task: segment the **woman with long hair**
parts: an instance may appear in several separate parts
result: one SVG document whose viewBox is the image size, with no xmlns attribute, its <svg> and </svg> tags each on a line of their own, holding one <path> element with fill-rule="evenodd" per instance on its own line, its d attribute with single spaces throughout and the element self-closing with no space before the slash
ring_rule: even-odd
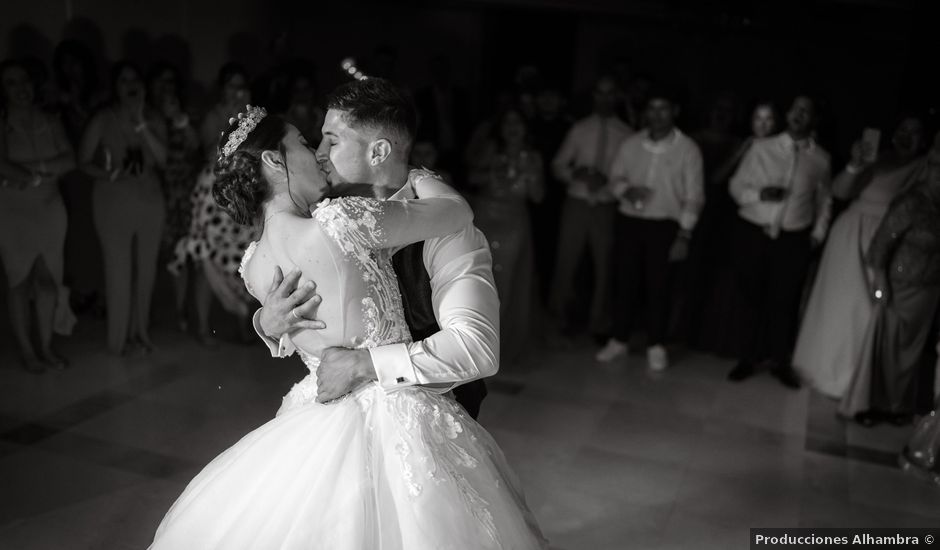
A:
<svg viewBox="0 0 940 550">
<path fill-rule="evenodd" d="M 58 178 L 75 166 L 74 153 L 60 120 L 37 107 L 34 84 L 25 65 L 14 59 L 0 64 L 0 200 L 0 255 L 9 285 L 9 310 L 12 327 L 24 368 L 29 372 L 40 373 L 47 367 L 62 369 L 68 364 L 54 349 L 52 343 L 58 308 L 60 317 L 69 313 L 66 293 L 62 293 L 64 246 L 67 224 L 67 215 L 58 185 Z M 31 335 L 34 326 L 39 337 L 38 347 L 34 345 Z"/>
<path fill-rule="evenodd" d="M 154 348 L 149 329 L 151 302 L 155 280 L 159 247 L 165 216 L 164 204 L 158 172 L 166 163 L 165 128 L 162 117 L 146 107 L 146 89 L 141 72 L 130 62 L 122 61 L 115 64 L 112 70 L 112 102 L 93 117 L 83 137 L 79 158 L 83 169 L 96 180 L 93 195 L 94 220 L 104 257 L 107 312 L 107 345 L 112 354 L 122 355 L 132 347 L 149 354 Z"/>
</svg>

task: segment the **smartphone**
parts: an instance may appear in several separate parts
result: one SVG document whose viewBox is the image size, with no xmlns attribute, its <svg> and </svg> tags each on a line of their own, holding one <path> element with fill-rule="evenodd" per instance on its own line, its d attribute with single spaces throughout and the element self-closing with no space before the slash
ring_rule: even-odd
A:
<svg viewBox="0 0 940 550">
<path fill-rule="evenodd" d="M 862 142 L 866 145 L 865 149 L 866 153 L 863 159 L 866 163 L 874 162 L 877 158 L 879 148 L 880 144 L 881 132 L 879 129 L 871 128 L 864 128 L 862 135 Z"/>
</svg>

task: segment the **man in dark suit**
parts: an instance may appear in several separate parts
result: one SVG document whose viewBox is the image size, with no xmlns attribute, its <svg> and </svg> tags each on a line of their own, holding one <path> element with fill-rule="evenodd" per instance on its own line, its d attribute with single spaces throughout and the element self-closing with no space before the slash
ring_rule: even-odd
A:
<svg viewBox="0 0 940 550">
<path fill-rule="evenodd" d="M 415 342 L 408 344 L 392 344 L 369 349 L 331 348 L 324 350 L 318 370 L 318 402 L 325 402 L 343 396 L 365 381 L 375 380 L 387 391 L 418 385 L 440 392 L 454 391 L 456 398 L 474 418 L 486 393 L 482 379 L 497 372 L 499 352 L 499 303 L 492 275 L 492 260 L 485 236 L 471 224 L 457 233 L 411 245 L 397 251 L 392 259 L 399 281 L 407 321 Z M 415 189 L 407 162 L 416 127 L 415 108 L 403 90 L 383 79 L 371 78 L 342 85 L 330 97 L 317 159 L 328 181 L 333 186 L 357 182 L 373 185 L 377 195 L 396 200 L 415 198 Z M 322 328 L 315 316 L 320 300 L 311 284 L 298 288 L 299 272 L 277 280 L 254 319 L 256 330 L 264 337 L 275 356 L 287 356 L 292 350 L 289 333 L 299 328 Z"/>
</svg>

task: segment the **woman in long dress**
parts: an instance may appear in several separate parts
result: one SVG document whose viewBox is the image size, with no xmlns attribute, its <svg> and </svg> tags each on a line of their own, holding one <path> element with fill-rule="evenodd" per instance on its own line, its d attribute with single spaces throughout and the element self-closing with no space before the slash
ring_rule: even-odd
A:
<svg viewBox="0 0 940 550">
<path fill-rule="evenodd" d="M 871 293 L 877 302 L 863 341 L 861 361 L 853 376 L 839 409 L 840 414 L 868 426 L 884 419 L 899 425 L 909 424 L 915 411 L 917 398 L 933 390 L 932 383 L 926 388 L 918 387 L 932 377 L 920 375 L 927 369 L 934 370 L 935 361 L 926 361 L 930 350 L 936 345 L 937 329 L 936 317 L 940 303 L 940 133 L 927 159 L 927 169 L 913 186 L 894 201 L 872 240 L 866 259 L 874 274 Z"/>
<path fill-rule="evenodd" d="M 151 550 L 268 548 L 349 550 L 520 549 L 545 548 L 513 474 L 493 439 L 449 397 L 418 386 L 387 393 L 374 382 L 365 382 L 350 394 L 327 404 L 316 403 L 318 354 L 328 346 L 364 348 L 410 340 L 389 248 L 451 233 L 469 223 L 472 216 L 464 200 L 428 172 L 415 171 L 409 176 L 424 199 L 398 202 L 351 196 L 322 202 L 310 213 L 327 189 L 312 151 L 297 130 L 278 117 L 264 117 L 235 150 L 220 161 L 215 192 L 220 202 L 238 221 L 263 220 L 263 233 L 246 253 L 241 267 L 247 288 L 261 300 L 275 269 L 301 268 L 305 280 L 316 280 L 325 299 L 319 311 L 325 330 L 293 332 L 292 339 L 311 373 L 288 392 L 275 418 L 249 434 L 210 463 L 187 487 L 159 526 Z M 248 119 L 258 120 L 259 112 L 249 109 Z"/>
<path fill-rule="evenodd" d="M 35 102 L 35 87 L 25 66 L 15 61 L 8 61 L 0 65 L 0 96 L 3 105 L 0 114 L 0 239 L 0 256 L 9 286 L 9 310 L 12 327 L 24 368 L 29 372 L 40 373 L 47 367 L 64 368 L 66 361 L 53 350 L 52 342 L 57 308 L 67 310 L 67 302 L 61 293 L 67 216 L 57 179 L 75 166 L 74 153 L 60 121 L 39 109 Z M 31 335 L 34 325 L 39 336 L 38 350 L 32 340 Z"/>
<path fill-rule="evenodd" d="M 84 170 L 96 180 L 93 195 L 94 221 L 104 256 L 107 311 L 107 345 L 112 354 L 122 355 L 131 345 L 148 354 L 154 347 L 149 334 L 150 308 L 156 272 L 159 247 L 165 215 L 163 197 L 157 170 L 163 167 L 166 159 L 165 130 L 162 118 L 146 108 L 145 98 L 146 90 L 140 71 L 129 62 L 118 62 L 113 69 L 114 103 L 98 112 L 91 121 L 83 138 L 79 158 Z"/>
<path fill-rule="evenodd" d="M 529 202 L 541 202 L 544 195 L 542 159 L 538 151 L 530 144 L 527 126 L 521 112 L 515 109 L 506 109 L 495 119 L 490 140 L 483 146 L 474 162 L 470 180 L 475 190 L 472 199 L 477 225 L 486 236 L 492 250 L 494 278 L 500 300 L 502 348 L 501 354 L 505 364 L 522 360 L 530 342 L 537 298 L 537 284 L 535 272 L 534 247 L 531 231 Z"/>
<path fill-rule="evenodd" d="M 793 359 L 794 369 L 817 391 L 834 398 L 842 398 L 853 374 L 861 359 L 862 345 L 872 312 L 871 283 L 864 260 L 871 240 L 892 200 L 911 180 L 920 161 L 918 157 L 923 148 L 923 126 L 919 118 L 904 118 L 895 131 L 892 140 L 893 151 L 866 168 L 862 168 L 864 156 L 861 143 L 853 147 L 853 159 L 847 167 L 833 182 L 833 194 L 839 198 L 856 198 L 833 226 L 824 250 L 799 333 Z"/>
</svg>

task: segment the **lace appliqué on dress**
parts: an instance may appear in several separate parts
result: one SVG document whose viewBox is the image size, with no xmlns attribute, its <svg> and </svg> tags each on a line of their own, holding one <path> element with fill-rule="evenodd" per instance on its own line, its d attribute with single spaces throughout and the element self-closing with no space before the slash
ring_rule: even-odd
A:
<svg viewBox="0 0 940 550">
<path fill-rule="evenodd" d="M 479 523 L 482 529 L 494 542 L 498 542 L 498 533 L 488 504 L 462 472 L 477 468 L 480 462 L 465 449 L 464 444 L 477 441 L 472 433 L 464 431 L 465 412 L 452 401 L 443 399 L 429 401 L 420 397 L 421 388 L 388 393 L 385 397 L 386 412 L 396 419 L 399 432 L 399 440 L 395 448 L 402 466 L 402 474 L 410 496 L 414 499 L 421 496 L 424 482 L 439 484 L 449 482 L 456 485 L 466 507 Z"/>
<path fill-rule="evenodd" d="M 380 200 L 361 197 L 344 197 L 322 202 L 314 213 L 314 217 L 347 257 L 354 261 L 366 285 L 368 295 L 362 299 L 362 311 L 366 334 L 362 340 L 357 342 L 357 348 L 371 348 L 387 344 L 409 342 L 411 338 L 404 316 L 397 278 L 393 269 L 389 250 L 380 248 L 382 241 L 380 217 L 382 213 Z"/>
</svg>

